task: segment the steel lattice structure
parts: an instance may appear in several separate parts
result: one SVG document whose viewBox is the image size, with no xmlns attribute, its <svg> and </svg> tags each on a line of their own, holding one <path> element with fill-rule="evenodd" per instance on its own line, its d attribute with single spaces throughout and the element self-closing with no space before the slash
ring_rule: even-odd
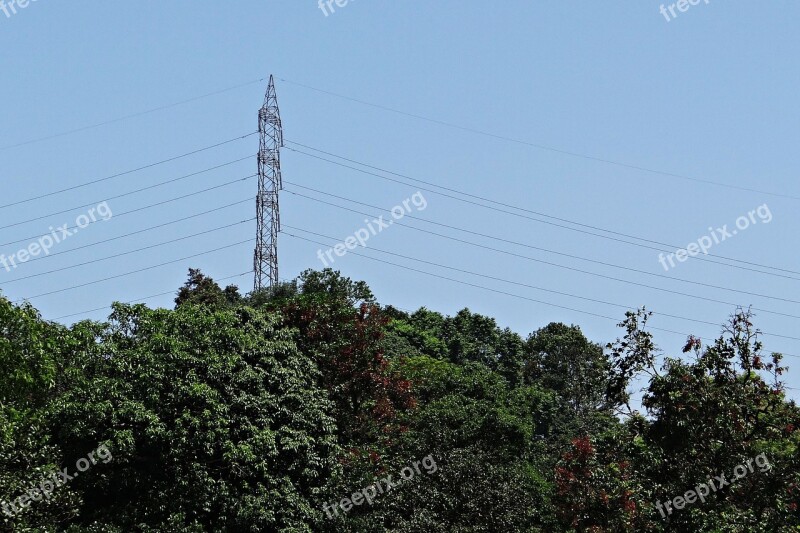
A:
<svg viewBox="0 0 800 533">
<path fill-rule="evenodd" d="M 254 270 L 255 274 L 254 289 L 258 290 L 277 285 L 279 279 L 277 242 L 280 229 L 279 192 L 282 188 L 280 161 L 280 149 L 283 145 L 283 135 L 282 126 L 273 77 L 271 75 L 263 105 L 259 111 L 259 124 L 260 144 L 257 158 L 258 164 L 258 195 L 256 200 L 257 222 L 256 248 L 254 254 Z"/>
</svg>

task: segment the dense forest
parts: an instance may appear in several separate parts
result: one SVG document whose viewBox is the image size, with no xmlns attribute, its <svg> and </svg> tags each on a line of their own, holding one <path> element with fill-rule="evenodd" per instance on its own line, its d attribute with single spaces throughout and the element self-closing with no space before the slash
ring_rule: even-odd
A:
<svg viewBox="0 0 800 533">
<path fill-rule="evenodd" d="M 745 308 L 721 318 L 720 337 L 710 344 L 690 336 L 681 354 L 662 354 L 647 326 L 649 312 L 640 308 L 620 317 L 619 338 L 589 341 L 578 326 L 552 322 L 523 336 L 466 309 L 451 317 L 422 308 L 411 314 L 379 303 L 365 282 L 350 280 L 331 270 L 305 272 L 295 281 L 264 292 L 243 295 L 235 286 L 222 287 L 199 271 L 192 269 L 171 310 L 116 303 L 106 322 L 83 321 L 68 327 L 44 319 L 34 307 L 0 298 L 0 500 L 3 531 L 65 531 L 470 532 L 756 532 L 799 531 L 800 411 L 785 395 L 781 377 L 787 370 L 780 354 L 764 353 L 752 314 Z"/>
</svg>

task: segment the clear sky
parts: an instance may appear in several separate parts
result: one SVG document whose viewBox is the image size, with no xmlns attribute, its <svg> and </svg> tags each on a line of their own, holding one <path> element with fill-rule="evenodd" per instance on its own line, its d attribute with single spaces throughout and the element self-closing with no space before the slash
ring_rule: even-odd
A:
<svg viewBox="0 0 800 533">
<path fill-rule="evenodd" d="M 275 75 L 287 143 L 283 156 L 281 278 L 292 278 L 306 268 L 321 268 L 317 246 L 287 233 L 335 244 L 365 227 L 365 216 L 291 194 L 297 192 L 362 211 L 383 215 L 419 190 L 428 204 L 413 216 L 491 236 L 483 237 L 406 218 L 402 223 L 539 260 L 533 261 L 394 225 L 372 237 L 358 253 L 523 297 L 491 292 L 349 254 L 335 258 L 334 268 L 369 283 L 381 302 L 412 310 L 424 306 L 450 315 L 467 306 L 524 335 L 553 321 L 579 324 L 590 338 L 603 344 L 619 335 L 613 319 L 622 319 L 626 307 L 646 305 L 657 313 L 651 325 L 681 333 L 655 332 L 657 342 L 669 355 L 678 353 L 687 333 L 713 338 L 736 303 L 756 306 L 758 326 L 767 333 L 799 338 L 800 302 L 797 236 L 800 206 L 797 91 L 799 74 L 798 2 L 700 2 L 673 17 L 657 0 L 606 2 L 351 1 L 326 15 L 314 0 L 94 2 L 39 0 L 0 17 L 0 206 L 0 253 L 9 256 L 104 201 L 113 213 L 53 246 L 49 255 L 0 272 L 0 290 L 13 300 L 28 298 L 50 319 L 104 318 L 107 304 L 177 290 L 191 266 L 221 279 L 252 269 L 255 179 L 227 184 L 255 173 L 256 136 L 83 187 L 75 187 L 255 132 L 268 74 Z M 731 236 L 710 246 L 708 253 L 738 260 L 731 264 L 771 274 L 691 258 L 665 271 L 657 254 L 699 241 L 727 224 Z M 449 189 L 392 182 L 289 150 L 294 142 Z M 766 348 L 800 355 L 800 340 L 765 335 Z M 800 360 L 789 356 L 789 385 L 800 388 Z M 161 264 L 170 264 L 74 289 L 65 289 Z M 172 294 L 146 299 L 151 306 L 171 306 Z M 737 219 L 753 211 L 748 227 L 732 235 Z M 329 194 L 381 207 L 380 211 L 350 204 Z M 205 172 L 133 194 L 127 193 L 201 171 Z M 249 291 L 251 274 L 229 280 Z M 479 207 L 476 196 L 511 206 Z M 592 301 L 536 290 L 532 286 L 588 298 Z M 322 239 L 287 226 L 335 237 Z M 639 283 L 633 285 L 573 269 Z"/>
</svg>

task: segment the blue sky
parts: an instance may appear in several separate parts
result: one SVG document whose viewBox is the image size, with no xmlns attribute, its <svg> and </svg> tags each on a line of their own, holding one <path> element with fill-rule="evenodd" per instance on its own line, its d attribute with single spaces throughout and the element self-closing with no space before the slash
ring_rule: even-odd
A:
<svg viewBox="0 0 800 533">
<path fill-rule="evenodd" d="M 800 154 L 798 150 L 798 3 L 701 2 L 667 22 L 657 1 L 593 2 L 401 2 L 354 0 L 326 16 L 313 0 L 210 2 L 187 1 L 119 3 L 37 1 L 7 17 L 0 13 L 0 205 L 11 204 L 145 166 L 254 132 L 268 75 L 275 74 L 286 139 L 409 177 L 561 219 L 682 247 L 766 204 L 771 215 L 712 247 L 709 253 L 771 267 L 772 275 L 691 259 L 665 272 L 654 250 L 514 216 L 337 166 L 287 149 L 282 154 L 285 181 L 388 209 L 421 190 L 428 206 L 414 216 L 539 248 L 534 249 L 438 227 L 437 232 L 545 261 L 709 299 L 758 306 L 757 325 L 767 333 L 796 337 L 800 301 L 797 242 Z M 257 137 L 251 136 L 197 154 L 93 184 L 0 209 L 0 254 L 11 254 L 105 200 L 115 217 L 89 226 L 52 248 L 50 256 L 0 271 L 0 290 L 14 301 L 166 263 L 159 268 L 30 299 L 47 318 L 103 318 L 108 311 L 85 311 L 178 289 L 191 265 L 218 279 L 242 273 L 252 268 L 254 179 Z M 499 253 L 394 225 L 370 239 L 364 254 L 561 307 L 556 307 L 449 281 L 348 254 L 334 264 L 348 276 L 368 281 L 381 302 L 412 310 L 421 306 L 451 314 L 467 306 L 524 335 L 554 320 L 579 324 L 591 339 L 604 343 L 619 335 L 613 321 L 596 315 L 622 319 L 625 309 L 502 282 L 506 280 L 601 301 L 655 310 L 654 327 L 715 337 L 733 306 L 638 286 Z M 280 201 L 283 224 L 335 237 L 329 246 L 365 227 L 364 216 L 291 194 L 304 190 L 288 183 Z M 321 268 L 316 245 L 284 234 L 280 239 L 281 278 L 292 278 L 306 268 Z M 800 355 L 800 341 L 765 335 L 766 348 Z M 666 353 L 676 354 L 684 341 L 683 335 L 657 331 L 656 340 Z M 217 169 L 116 199 L 109 198 L 224 164 Z M 378 253 L 376 249 L 484 275 L 478 276 Z M 213 187 L 210 191 L 120 216 L 127 212 Z M 146 299 L 152 306 L 170 306 L 171 294 Z M 211 213 L 147 231 L 139 231 L 214 209 Z M 342 200 L 305 191 L 309 195 L 362 210 Z M 251 275 L 230 280 L 249 291 Z M 789 373 L 788 384 L 800 388 L 800 371 Z M 541 248 L 593 260 L 589 262 L 545 252 Z M 356 102 L 352 98 L 401 111 L 397 113 Z M 407 219 L 409 225 L 431 229 L 431 225 Z M 602 265 L 597 261 L 642 271 L 648 274 Z M 557 222 L 607 236 L 613 234 Z"/>
</svg>

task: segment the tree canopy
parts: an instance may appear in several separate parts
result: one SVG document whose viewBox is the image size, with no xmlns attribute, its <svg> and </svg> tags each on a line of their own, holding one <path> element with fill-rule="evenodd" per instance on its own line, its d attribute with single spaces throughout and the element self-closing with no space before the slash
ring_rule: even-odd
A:
<svg viewBox="0 0 800 533">
<path fill-rule="evenodd" d="M 620 339 L 594 343 L 575 324 L 549 323 L 523 336 L 465 308 L 451 318 L 425 308 L 409 313 L 379 303 L 367 285 L 330 270 L 303 272 L 295 282 L 243 296 L 235 286 L 224 287 L 194 268 L 176 295 L 174 310 L 116 303 L 105 322 L 83 321 L 68 327 L 45 320 L 30 304 L 15 305 L 0 296 L 0 495 L 2 531 L 188 531 L 608 532 L 643 531 L 767 532 L 800 530 L 798 506 L 800 411 L 785 395 L 782 377 L 787 370 L 780 354 L 765 353 L 751 312 L 738 309 L 709 346 L 690 336 L 683 353 L 662 357 L 647 325 L 648 311 L 634 309 L 622 317 Z M 42 498 L 31 490 L 60 472 L 72 476 Z M 721 476 L 729 482 L 690 502 L 690 492 Z M 364 501 L 355 503 L 387 477 L 397 483 Z M 109 461 L 87 461 L 99 449 L 109 450 Z"/>
</svg>

